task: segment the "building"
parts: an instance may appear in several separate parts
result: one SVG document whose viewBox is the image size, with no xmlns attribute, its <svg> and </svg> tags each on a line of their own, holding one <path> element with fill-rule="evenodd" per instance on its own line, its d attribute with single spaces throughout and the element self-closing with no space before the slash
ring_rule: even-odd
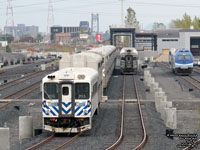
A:
<svg viewBox="0 0 200 150">
<path fill-rule="evenodd" d="M 89 23 L 88 21 L 80 21 L 80 26 L 79 24 L 80 30 L 81 33 L 85 33 L 89 34 L 90 30 Z"/>
<path fill-rule="evenodd" d="M 55 36 L 55 41 L 56 43 L 60 42 L 65 43 L 71 40 L 71 34 L 69 33 L 56 33 Z"/>
<path fill-rule="evenodd" d="M 8 43 L 7 41 L 0 41 L 0 47 L 5 47 L 9 44 Z"/>
<path fill-rule="evenodd" d="M 15 38 L 19 39 L 20 38 L 26 35 L 36 38 L 39 32 L 39 27 L 37 26 L 31 25 L 33 26 L 27 26 L 24 24 L 16 24 L 18 25 L 14 27 L 14 31 Z M 7 34 L 11 34 L 12 36 L 12 30 L 13 28 L 10 26 L 8 26 L 7 29 Z M 6 33 L 6 27 L 4 27 L 4 33 Z"/>
<path fill-rule="evenodd" d="M 195 60 L 200 59 L 200 30 L 188 29 L 169 29 L 165 30 L 158 30 L 157 33 L 157 41 L 159 54 L 160 53 L 168 54 L 170 48 L 179 48 L 190 49 L 192 53 L 195 58 Z"/>
<path fill-rule="evenodd" d="M 54 26 L 50 28 L 51 35 L 50 36 L 51 38 L 50 39 L 51 41 L 55 41 L 59 39 L 57 38 L 56 40 L 56 35 L 58 36 L 62 35 L 63 37 L 65 34 L 69 36 L 70 34 L 70 38 L 74 38 L 79 36 L 80 31 L 80 27 L 66 27 L 58 26 Z M 61 34 L 58 34 L 59 33 Z"/>
</svg>

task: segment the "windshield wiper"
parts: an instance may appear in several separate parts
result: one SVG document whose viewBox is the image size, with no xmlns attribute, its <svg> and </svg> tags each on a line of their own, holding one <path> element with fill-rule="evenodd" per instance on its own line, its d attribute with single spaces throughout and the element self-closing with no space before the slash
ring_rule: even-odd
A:
<svg viewBox="0 0 200 150">
<path fill-rule="evenodd" d="M 45 89 L 44 92 L 47 96 L 48 98 L 48 99 L 52 100 L 52 98 L 46 91 Z"/>
</svg>

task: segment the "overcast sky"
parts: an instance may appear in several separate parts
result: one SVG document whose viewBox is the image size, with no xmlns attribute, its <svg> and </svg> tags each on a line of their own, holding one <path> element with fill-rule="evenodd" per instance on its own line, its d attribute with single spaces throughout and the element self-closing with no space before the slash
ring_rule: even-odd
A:
<svg viewBox="0 0 200 150">
<path fill-rule="evenodd" d="M 100 31 L 104 31 L 109 29 L 109 25 L 120 25 L 121 21 L 121 0 L 53 0 L 54 14 L 55 21 L 54 25 L 71 26 L 78 26 L 80 20 L 87 20 L 91 23 L 91 13 L 99 13 L 100 21 Z M 168 24 L 172 19 L 181 18 L 185 12 L 193 17 L 196 16 L 200 17 L 200 0 L 138 0 L 124 0 L 124 13 L 126 16 L 126 8 L 131 7 L 135 10 L 137 19 L 142 25 L 144 29 L 148 29 L 152 23 L 157 22 L 162 22 Z M 40 27 L 40 31 L 44 32 L 46 31 L 48 10 L 48 0 L 13 0 L 12 3 L 13 4 L 14 18 L 15 25 L 22 23 L 28 25 L 37 25 Z M 5 25 L 6 19 L 6 10 L 7 0 L 0 0 L 0 26 L 1 30 Z"/>
</svg>

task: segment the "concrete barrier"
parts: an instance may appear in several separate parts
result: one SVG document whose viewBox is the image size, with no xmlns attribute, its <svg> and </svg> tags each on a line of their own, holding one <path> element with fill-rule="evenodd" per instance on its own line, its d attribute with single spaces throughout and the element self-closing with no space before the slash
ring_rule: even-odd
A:
<svg viewBox="0 0 200 150">
<path fill-rule="evenodd" d="M 154 97 L 155 95 L 155 93 L 158 92 L 162 92 L 163 91 L 162 88 L 161 88 L 157 87 L 159 88 L 154 88 L 152 89 L 154 93 Z"/>
<path fill-rule="evenodd" d="M 160 106 L 160 110 L 159 108 L 161 115 L 161 117 L 164 121 L 165 119 L 166 113 L 165 108 L 172 108 L 172 102 L 170 101 L 161 101 Z"/>
<path fill-rule="evenodd" d="M 167 96 L 156 96 L 155 98 L 155 102 L 156 110 L 160 113 L 162 113 L 163 109 L 165 105 L 165 103 L 167 100 Z"/>
<path fill-rule="evenodd" d="M 152 82 L 151 88 L 154 89 L 159 88 L 159 83 L 155 82 L 153 84 Z"/>
<path fill-rule="evenodd" d="M 164 121 L 166 113 L 165 112 L 165 108 L 169 108 L 172 107 L 168 104 L 171 103 L 166 100 L 168 99 L 161 101 L 159 108 L 159 109 L 161 115 L 161 117 Z M 171 107 L 168 107 L 169 106 Z"/>
<path fill-rule="evenodd" d="M 151 85 L 151 84 L 155 83 L 155 79 L 154 78 L 149 76 L 148 78 L 147 76 L 146 83 L 149 88 Z"/>
<path fill-rule="evenodd" d="M 144 80 L 146 85 L 150 87 L 151 91 L 152 92 L 153 92 L 155 99 L 155 107 L 158 113 L 159 112 L 161 114 L 161 118 L 164 120 L 166 127 L 173 129 L 176 129 L 177 127 L 177 119 L 176 108 L 174 108 L 172 107 L 172 103 L 171 101 L 167 101 L 167 97 L 165 92 L 161 89 L 163 88 L 159 88 L 159 83 L 155 82 L 155 80 L 151 75 L 150 71 L 146 69 L 145 71 L 144 69 Z"/>
<path fill-rule="evenodd" d="M 32 138 L 33 136 L 33 125 L 32 116 L 20 116 L 19 119 L 19 137 L 22 139 L 28 138 Z"/>
<path fill-rule="evenodd" d="M 164 120 L 165 124 L 168 128 L 175 129 L 177 128 L 177 119 L 176 108 L 167 108 L 163 109 L 165 110 L 165 119 Z"/>
<path fill-rule="evenodd" d="M 155 92 L 155 97 L 164 96 L 166 96 L 165 92 L 161 91 L 162 92 Z"/>
<path fill-rule="evenodd" d="M 144 81 L 147 82 L 148 82 L 151 77 L 151 76 L 152 75 L 148 74 L 144 76 Z"/>
<path fill-rule="evenodd" d="M 41 64 L 41 69 L 42 71 L 46 70 L 46 64 Z"/>
<path fill-rule="evenodd" d="M 9 132 L 9 128 L 0 128 L 0 150 L 10 150 L 10 141 Z"/>
</svg>

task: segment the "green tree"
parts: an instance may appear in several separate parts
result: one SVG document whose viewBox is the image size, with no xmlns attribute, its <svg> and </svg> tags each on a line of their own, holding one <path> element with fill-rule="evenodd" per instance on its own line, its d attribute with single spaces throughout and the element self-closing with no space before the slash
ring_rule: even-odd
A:
<svg viewBox="0 0 200 150">
<path fill-rule="evenodd" d="M 7 54 L 8 53 L 11 53 L 11 49 L 7 44 L 6 49 Z"/>
<path fill-rule="evenodd" d="M 139 23 L 136 18 L 136 14 L 134 10 L 133 9 L 129 7 L 127 10 L 127 16 L 125 18 L 125 23 L 126 27 L 133 27 L 137 29 L 135 30 L 139 30 Z"/>
<path fill-rule="evenodd" d="M 199 18 L 195 16 L 193 20 L 192 24 L 195 30 L 196 29 L 200 29 L 200 19 Z"/>
<path fill-rule="evenodd" d="M 38 33 L 36 39 L 36 40 L 41 42 L 43 39 L 43 38 L 42 34 Z"/>
<path fill-rule="evenodd" d="M 171 28 L 179 28 L 190 29 L 191 27 L 192 25 L 194 29 L 200 29 L 200 20 L 199 18 L 195 16 L 193 20 L 192 20 L 190 16 L 185 13 L 183 16 L 183 18 L 181 19 L 172 20 L 169 26 Z"/>
<path fill-rule="evenodd" d="M 166 29 L 166 27 L 164 23 L 158 23 L 156 22 L 154 23 L 152 28 L 154 29 L 152 30 L 165 29 Z"/>
</svg>

